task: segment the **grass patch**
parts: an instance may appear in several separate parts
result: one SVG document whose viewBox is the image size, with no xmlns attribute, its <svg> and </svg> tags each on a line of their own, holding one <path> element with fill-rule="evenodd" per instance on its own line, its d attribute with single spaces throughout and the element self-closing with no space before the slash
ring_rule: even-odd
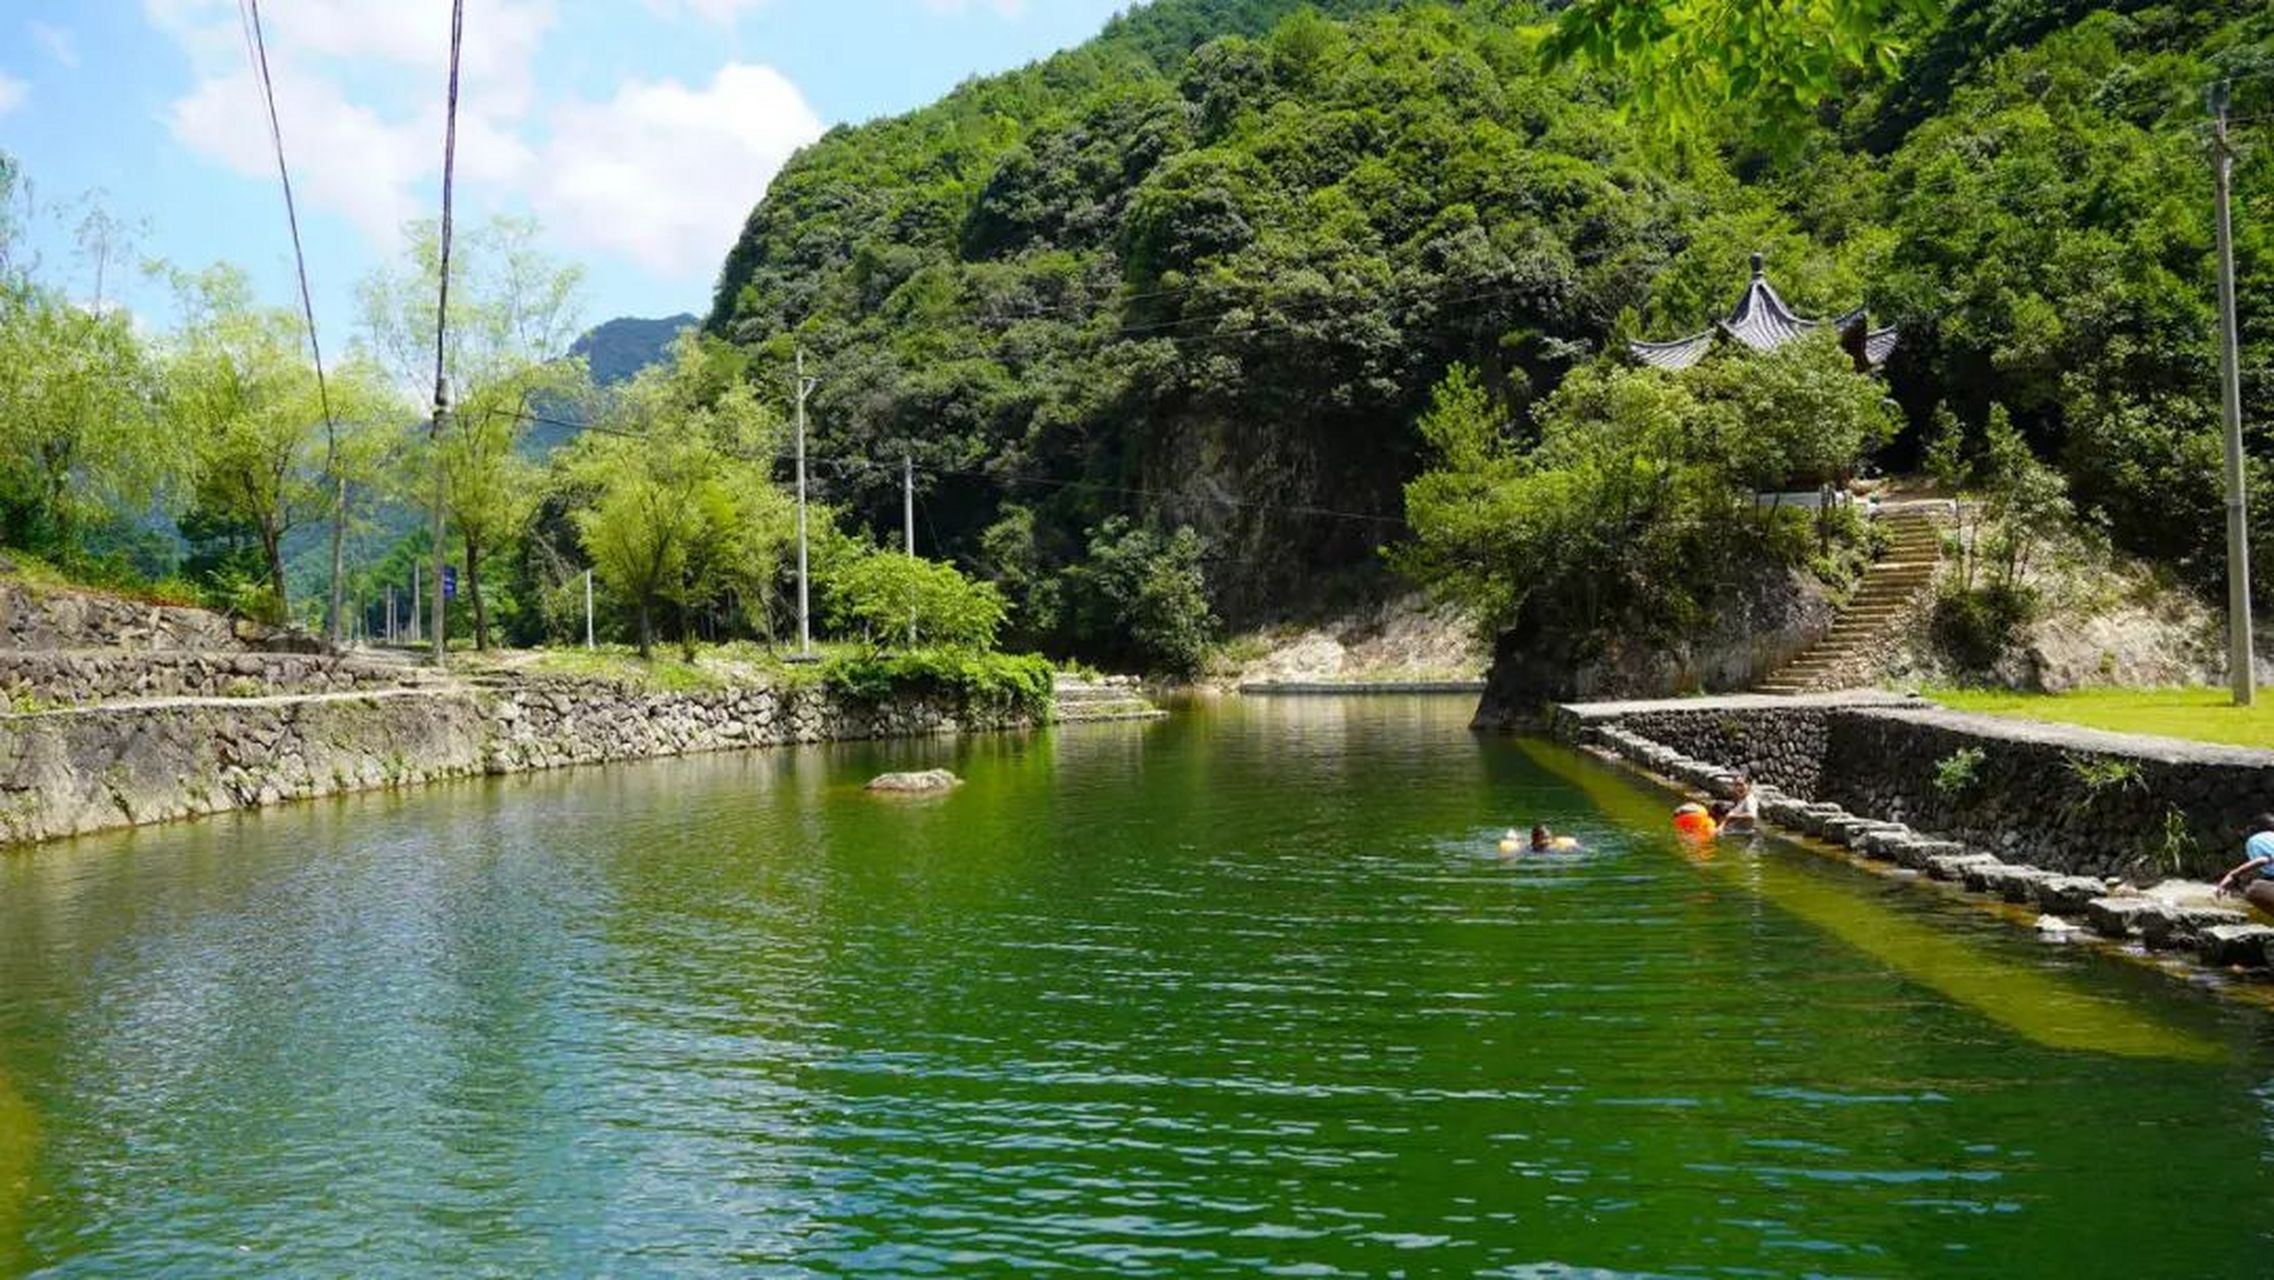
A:
<svg viewBox="0 0 2274 1280">
<path fill-rule="evenodd" d="M 2264 693 L 2255 707 L 2235 707 L 2224 688 L 2143 689 L 2099 688 L 2056 694 L 2028 694 L 1998 691 L 1945 689 L 1926 691 L 1931 700 L 1951 709 L 2025 719 L 2072 724 L 2096 729 L 2262 748 L 2274 748 L 2274 692 Z"/>
</svg>

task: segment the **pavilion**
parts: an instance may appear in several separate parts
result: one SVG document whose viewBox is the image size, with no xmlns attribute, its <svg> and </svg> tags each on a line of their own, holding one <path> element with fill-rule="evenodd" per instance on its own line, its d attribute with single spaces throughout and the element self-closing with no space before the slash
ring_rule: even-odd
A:
<svg viewBox="0 0 2274 1280">
<path fill-rule="evenodd" d="M 1643 364 L 1666 369 L 1684 369 L 1696 364 L 1721 341 L 1732 341 L 1757 351 L 1770 351 L 1829 324 L 1861 372 L 1880 369 L 1898 344 L 1897 328 L 1870 329 L 1862 306 L 1829 321 L 1800 317 L 1791 311 L 1764 277 L 1764 256 L 1756 252 L 1751 257 L 1752 279 L 1727 318 L 1698 333 L 1666 342 L 1629 341 L 1629 351 Z"/>
</svg>

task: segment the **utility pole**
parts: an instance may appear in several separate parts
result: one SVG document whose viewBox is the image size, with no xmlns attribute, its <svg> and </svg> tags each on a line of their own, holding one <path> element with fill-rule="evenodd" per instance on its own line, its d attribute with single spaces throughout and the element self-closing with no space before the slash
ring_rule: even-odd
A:
<svg viewBox="0 0 2274 1280">
<path fill-rule="evenodd" d="M 438 668 L 446 664 L 446 600 L 443 588 L 445 545 L 445 484 L 442 445 L 445 420 L 450 408 L 450 390 L 447 376 L 437 376 L 431 434 L 435 475 L 432 517 L 432 576 L 430 593 L 432 659 Z"/>
<path fill-rule="evenodd" d="M 904 540 L 906 553 L 912 560 L 915 556 L 914 503 L 912 461 L 912 452 L 904 452 L 903 480 L 904 512 Z M 917 640 L 917 624 L 915 612 L 912 608 L 908 634 L 909 645 L 913 648 Z"/>
<path fill-rule="evenodd" d="M 2229 590 L 2229 664 L 2233 701 L 2238 706 L 2251 706 L 2256 698 L 2251 610 L 2245 460 L 2242 441 L 2238 335 L 2231 218 L 2231 178 L 2234 155 L 2227 133 L 2228 87 L 2224 80 L 2211 86 L 2209 107 L 2213 118 L 2212 142 L 2215 188 L 2225 460 Z"/>
<path fill-rule="evenodd" d="M 584 573 L 585 641 L 585 646 L 588 651 L 594 650 L 593 585 L 592 571 L 588 568 Z"/>
<path fill-rule="evenodd" d="M 408 642 L 414 646 L 421 642 L 421 601 L 420 588 L 421 574 L 418 565 L 413 561 L 409 567 L 411 586 L 410 608 L 408 618 Z"/>
<path fill-rule="evenodd" d="M 795 458 L 797 503 L 796 508 L 798 607 L 800 642 L 799 659 L 808 660 L 812 657 L 809 606 L 807 522 L 807 489 L 805 451 L 807 398 L 817 382 L 805 376 L 802 346 L 796 350 L 796 395 Z"/>
</svg>

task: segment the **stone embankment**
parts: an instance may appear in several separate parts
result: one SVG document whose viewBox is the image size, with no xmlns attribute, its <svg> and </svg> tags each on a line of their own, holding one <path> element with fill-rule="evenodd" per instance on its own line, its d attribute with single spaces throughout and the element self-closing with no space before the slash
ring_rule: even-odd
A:
<svg viewBox="0 0 2274 1280">
<path fill-rule="evenodd" d="M 1959 714 L 1891 697 L 1813 698 L 1757 697 L 1567 705 L 1556 708 L 1553 729 L 1567 740 L 1608 749 L 1642 768 L 1712 794 L 1726 795 L 1741 774 L 1756 783 L 1765 820 L 1927 876 L 2037 909 L 2052 918 L 2043 927 L 2088 929 L 2157 949 L 2189 949 L 2209 964 L 2266 966 L 2274 933 L 2232 902 L 2215 900 L 2208 884 L 2175 877 L 2211 871 L 2239 841 L 2246 819 L 2274 798 L 2274 753 Z"/>
<path fill-rule="evenodd" d="M 304 637 L 247 627 L 212 613 L 0 578 L 0 843 L 28 841 L 356 790 L 460 777 L 792 743 L 1022 728 L 1034 717 L 1002 706 L 913 694 L 877 704 L 853 700 L 811 679 L 788 682 L 746 672 L 712 687 L 665 691 L 636 681 L 534 676 L 493 668 L 461 681 L 413 664 L 403 654 L 311 654 Z M 1129 679 L 1059 679 L 1052 720 L 1147 719 L 1161 714 Z"/>
<path fill-rule="evenodd" d="M 354 692 L 235 698 L 172 698 L 0 716 L 0 842 L 28 841 L 352 791 L 469 776 L 794 743 L 912 736 L 1025 727 L 1033 722 L 1022 713 L 915 696 L 876 706 L 850 701 L 817 684 L 660 692 L 603 681 L 531 679 L 490 686 L 445 684 Z M 1064 719 L 1112 719 L 1161 714 L 1127 689 L 1116 688 L 1114 696 L 1069 703 Z"/>
</svg>

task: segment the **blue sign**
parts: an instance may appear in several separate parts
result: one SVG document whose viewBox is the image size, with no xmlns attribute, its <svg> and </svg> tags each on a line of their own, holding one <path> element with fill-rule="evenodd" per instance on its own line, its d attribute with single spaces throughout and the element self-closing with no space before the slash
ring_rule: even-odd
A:
<svg viewBox="0 0 2274 1280">
<path fill-rule="evenodd" d="M 456 599 L 458 579 L 456 566 L 446 565 L 442 569 L 442 575 L 441 579 L 443 594 L 445 601 Z"/>
</svg>

